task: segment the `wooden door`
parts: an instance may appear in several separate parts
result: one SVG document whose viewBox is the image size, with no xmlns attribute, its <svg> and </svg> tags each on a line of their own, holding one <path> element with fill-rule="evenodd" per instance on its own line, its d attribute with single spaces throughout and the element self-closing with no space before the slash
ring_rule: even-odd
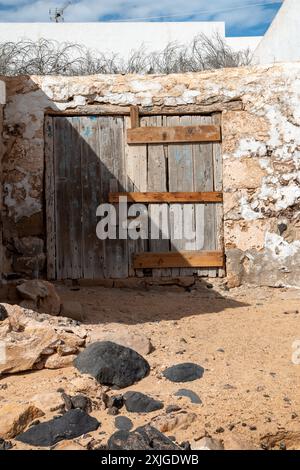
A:
<svg viewBox="0 0 300 470">
<path fill-rule="evenodd" d="M 135 254 L 169 252 L 222 250 L 222 203 L 206 204 L 188 204 L 191 215 L 191 223 L 196 232 L 195 240 L 176 239 L 144 240 L 99 240 L 96 235 L 96 227 L 99 220 L 95 214 L 99 204 L 108 202 L 110 192 L 129 192 L 222 191 L 222 175 L 220 143 L 155 144 L 131 145 L 127 143 L 127 129 L 131 127 L 129 117 L 89 116 L 65 117 L 61 116 L 48 116 L 45 123 L 46 189 L 46 202 L 48 279 L 88 279 L 121 278 L 149 275 L 164 277 L 189 275 L 210 276 L 222 275 L 223 271 L 216 268 L 174 267 L 146 269 L 133 267 L 133 258 Z M 210 116 L 150 116 L 141 118 L 141 126 L 183 126 L 201 124 L 219 123 L 220 115 Z M 175 232 L 178 222 L 174 204 L 168 204 L 170 234 Z M 159 222 L 161 204 L 148 204 L 149 217 L 154 223 Z"/>
</svg>

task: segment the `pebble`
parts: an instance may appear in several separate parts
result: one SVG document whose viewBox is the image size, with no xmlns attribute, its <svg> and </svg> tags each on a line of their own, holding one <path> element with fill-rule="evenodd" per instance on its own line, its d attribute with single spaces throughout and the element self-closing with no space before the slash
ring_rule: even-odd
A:
<svg viewBox="0 0 300 470">
<path fill-rule="evenodd" d="M 177 405 L 173 404 L 175 405 L 168 405 L 166 408 L 166 412 L 167 414 L 172 413 L 178 411 L 182 410 L 181 409 L 181 407 Z"/>
<path fill-rule="evenodd" d="M 123 416 L 119 416 L 115 418 L 115 427 L 120 430 L 129 431 L 133 428 L 133 424 L 131 420 L 128 418 Z"/>
<path fill-rule="evenodd" d="M 190 399 L 191 403 L 196 404 L 202 404 L 202 401 L 198 395 L 194 392 L 190 390 L 186 389 L 180 389 L 173 395 L 177 396 L 186 397 Z"/>
<path fill-rule="evenodd" d="M 215 432 L 218 433 L 223 433 L 224 432 L 224 428 L 222 427 L 218 427 Z"/>
</svg>

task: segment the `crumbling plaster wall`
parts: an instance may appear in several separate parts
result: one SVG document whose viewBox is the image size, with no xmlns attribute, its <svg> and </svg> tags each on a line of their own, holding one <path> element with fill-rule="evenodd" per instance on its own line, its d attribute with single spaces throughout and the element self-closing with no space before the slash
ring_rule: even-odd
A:
<svg viewBox="0 0 300 470">
<path fill-rule="evenodd" d="M 238 285 L 242 282 L 275 286 L 284 285 L 300 287 L 300 64 L 282 64 L 270 67 L 256 67 L 163 76 L 129 76 L 53 77 L 28 77 L 7 79 L 7 105 L 5 109 L 4 136 L 6 148 L 4 159 L 4 242 L 6 246 L 6 272 L 14 271 L 32 273 L 40 272 L 44 266 L 45 252 L 44 196 L 43 192 L 44 170 L 44 143 L 43 134 L 44 114 L 50 110 L 60 112 L 94 112 L 98 110 L 119 109 L 127 113 L 131 104 L 140 105 L 144 111 L 153 112 L 157 109 L 180 110 L 207 112 L 222 110 L 224 210 L 224 239 L 227 262 L 228 285 Z"/>
</svg>

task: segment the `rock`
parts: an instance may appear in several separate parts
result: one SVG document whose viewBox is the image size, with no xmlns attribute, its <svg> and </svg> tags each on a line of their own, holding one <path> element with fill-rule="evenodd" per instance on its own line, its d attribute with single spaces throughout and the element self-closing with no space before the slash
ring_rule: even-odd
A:
<svg viewBox="0 0 300 470">
<path fill-rule="evenodd" d="M 137 428 L 135 431 L 131 432 L 121 430 L 116 432 L 109 438 L 108 443 L 108 450 L 113 450 L 183 450 L 178 446 L 156 429 L 149 425 L 148 425 Z"/>
<path fill-rule="evenodd" d="M 169 432 L 175 429 L 180 429 L 185 430 L 197 419 L 197 415 L 194 413 L 188 413 L 182 412 L 180 413 L 163 415 L 159 416 L 152 421 L 153 425 L 161 432 Z"/>
<path fill-rule="evenodd" d="M 19 273 L 20 277 L 24 277 L 24 275 L 28 277 L 38 278 L 40 274 L 44 269 L 45 265 L 46 257 L 44 253 L 33 256 L 14 256 L 12 266 L 13 270 L 17 273 Z"/>
<path fill-rule="evenodd" d="M 126 431 L 130 431 L 132 429 L 133 425 L 132 421 L 128 418 L 123 416 L 119 416 L 115 418 L 115 427 L 119 429 L 120 430 Z"/>
<path fill-rule="evenodd" d="M 5 349 L 5 360 L 0 361 L 0 374 L 14 373 L 34 369 L 40 369 L 44 367 L 53 368 L 58 368 L 70 365 L 76 356 L 75 354 L 66 357 L 59 355 L 69 350 L 79 352 L 85 345 L 84 333 L 82 327 L 75 326 L 73 320 L 65 319 L 24 309 L 17 305 L 1 304 L 6 310 L 9 316 L 4 322 L 0 322 L 0 341 Z"/>
<path fill-rule="evenodd" d="M 91 401 L 87 396 L 80 394 L 70 398 L 74 409 L 78 408 L 84 411 L 89 412 L 92 410 L 92 405 Z"/>
<path fill-rule="evenodd" d="M 8 316 L 7 310 L 6 309 L 4 305 L 0 304 L 0 321 L 4 321 Z"/>
<path fill-rule="evenodd" d="M 16 238 L 16 236 L 13 240 L 14 246 L 18 253 L 26 257 L 34 257 L 38 255 L 43 254 L 44 245 L 44 241 L 40 238 L 36 237 L 28 237 Z"/>
<path fill-rule="evenodd" d="M 73 409 L 64 414 L 63 416 L 37 425 L 20 434 L 16 438 L 17 441 L 33 446 L 45 447 L 49 447 L 54 445 L 60 441 L 67 439 L 73 439 L 89 432 L 97 430 L 100 424 L 96 419 L 79 409 Z"/>
<path fill-rule="evenodd" d="M 69 411 L 74 408 L 73 407 L 72 401 L 70 396 L 63 391 L 61 394 L 62 399 L 64 402 L 64 407 L 65 411 Z"/>
<path fill-rule="evenodd" d="M 163 403 L 148 396 L 139 392 L 129 391 L 124 394 L 124 399 L 126 410 L 129 412 L 142 413 L 146 413 L 155 411 L 163 408 Z"/>
<path fill-rule="evenodd" d="M 202 404 L 202 402 L 199 396 L 194 392 L 190 390 L 186 389 L 180 389 L 173 395 L 178 396 L 185 397 L 189 398 L 192 403 L 197 404 Z"/>
<path fill-rule="evenodd" d="M 48 357 L 47 357 L 43 363 L 43 367 L 47 369 L 59 369 L 68 367 L 72 366 L 75 359 L 76 359 L 77 355 L 61 356 L 58 354 L 54 354 Z"/>
<path fill-rule="evenodd" d="M 61 451 L 85 451 L 88 449 L 86 449 L 82 446 L 76 442 L 68 440 L 65 440 L 60 442 L 56 445 L 50 450 Z"/>
<path fill-rule="evenodd" d="M 108 408 L 113 407 L 120 409 L 122 408 L 124 404 L 124 400 L 123 395 L 117 395 L 109 397 L 108 398 L 106 401 L 106 405 Z"/>
<path fill-rule="evenodd" d="M 8 439 L 13 438 L 20 433 L 34 420 L 44 415 L 43 411 L 32 404 L 22 404 L 14 402 L 10 402 L 0 407 L 0 437 L 4 439 Z"/>
<path fill-rule="evenodd" d="M 191 450 L 190 442 L 189 441 L 185 441 L 181 443 L 180 442 L 180 446 L 183 450 L 187 451 Z"/>
<path fill-rule="evenodd" d="M 60 311 L 61 303 L 60 298 L 53 284 L 47 281 L 41 280 L 30 280 L 23 283 L 17 286 L 17 291 L 22 299 L 33 301 L 35 302 L 37 310 L 40 312 L 52 315 L 59 315 Z"/>
<path fill-rule="evenodd" d="M 181 364 L 175 365 L 168 368 L 163 372 L 163 376 L 169 380 L 173 382 L 184 382 L 193 381 L 202 377 L 205 370 L 200 366 L 196 364 L 190 363 L 183 363 Z"/>
<path fill-rule="evenodd" d="M 98 382 L 105 385 L 114 385 L 121 388 L 130 386 L 145 377 L 150 372 L 150 367 L 148 363 L 143 357 L 133 350 L 108 341 L 97 342 L 90 345 L 81 353 L 77 357 L 74 362 L 75 367 L 82 373 L 87 373 L 95 377 Z"/>
<path fill-rule="evenodd" d="M 145 336 L 138 333 L 134 333 L 127 330 L 122 330 L 117 332 L 113 331 L 109 332 L 95 329 L 89 333 L 89 341 L 92 343 L 98 341 L 109 341 L 131 349 L 137 352 L 142 356 L 150 354 L 154 349 L 152 345 L 150 340 Z"/>
<path fill-rule="evenodd" d="M 119 412 L 118 408 L 114 407 L 109 407 L 111 408 L 108 408 L 107 414 L 110 415 L 115 416 L 119 414 Z"/>
<path fill-rule="evenodd" d="M 168 405 L 166 408 L 166 413 L 168 414 L 176 412 L 181 410 L 181 407 L 177 405 L 173 404 L 174 405 Z"/>
<path fill-rule="evenodd" d="M 223 432 L 225 431 L 223 427 L 218 427 L 215 432 L 219 434 L 221 433 L 225 433 Z"/>
<path fill-rule="evenodd" d="M 211 450 L 215 451 L 220 450 L 224 450 L 224 446 L 220 440 L 213 439 L 209 437 L 203 437 L 203 438 L 196 442 L 192 442 L 191 445 L 191 450 Z"/>
<path fill-rule="evenodd" d="M 0 438 L 0 450 L 10 450 L 13 446 L 11 442 L 9 441 L 5 441 L 4 439 Z"/>
<path fill-rule="evenodd" d="M 36 407 L 41 409 L 42 411 L 46 413 L 65 410 L 64 409 L 64 401 L 60 393 L 56 392 L 46 392 L 38 394 L 37 394 L 32 397 L 31 401 Z"/>
<path fill-rule="evenodd" d="M 61 306 L 61 315 L 65 317 L 71 318 L 77 321 L 82 322 L 84 321 L 84 314 L 82 306 L 80 302 L 76 301 L 64 301 Z"/>
</svg>

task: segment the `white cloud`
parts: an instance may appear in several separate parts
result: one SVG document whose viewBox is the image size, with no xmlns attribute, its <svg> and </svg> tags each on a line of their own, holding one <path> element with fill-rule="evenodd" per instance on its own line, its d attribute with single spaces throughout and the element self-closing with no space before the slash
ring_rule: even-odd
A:
<svg viewBox="0 0 300 470">
<path fill-rule="evenodd" d="M 68 7 L 65 13 L 65 21 L 73 22 L 98 21 L 99 18 L 116 15 L 121 18 L 143 18 L 165 16 L 170 16 L 170 20 L 182 17 L 190 14 L 193 19 L 202 20 L 215 20 L 226 21 L 227 26 L 241 26 L 241 24 L 246 28 L 255 26 L 268 22 L 273 14 L 268 7 L 254 4 L 271 2 L 271 0 L 215 0 L 209 3 L 205 0 L 172 0 L 154 0 L 150 2 L 146 0 L 73 0 L 72 5 Z M 8 22 L 49 21 L 49 8 L 61 6 L 65 0 L 0 0 L 0 22 Z M 249 4 L 254 6 L 244 9 L 240 8 Z M 234 8 L 230 11 L 219 11 L 228 9 Z M 9 9 L 2 9 L 9 6 Z"/>
</svg>

